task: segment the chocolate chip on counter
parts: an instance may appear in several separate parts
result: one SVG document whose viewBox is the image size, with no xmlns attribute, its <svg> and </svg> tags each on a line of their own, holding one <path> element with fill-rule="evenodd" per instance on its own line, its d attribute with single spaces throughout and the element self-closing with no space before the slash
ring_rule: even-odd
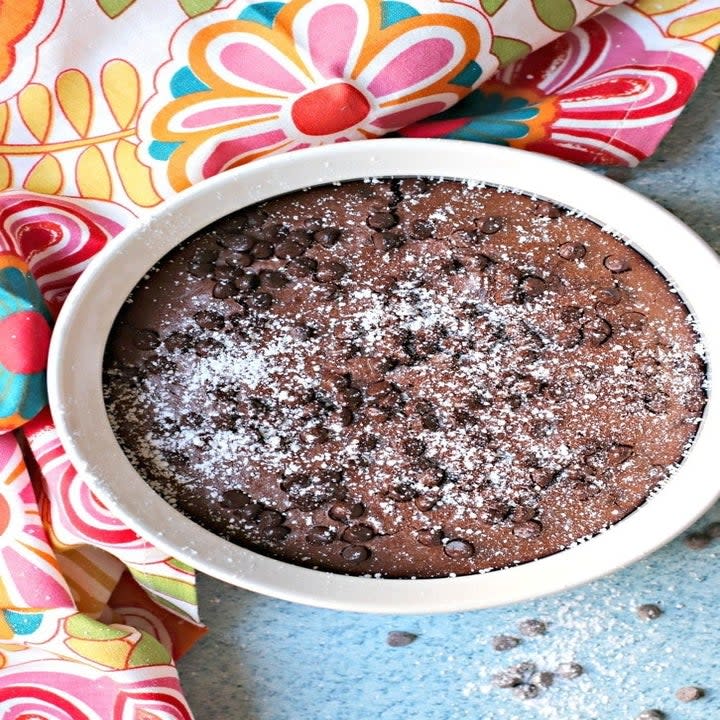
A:
<svg viewBox="0 0 720 720">
<path fill-rule="evenodd" d="M 352 502 L 341 501 L 341 502 L 336 503 L 328 510 L 328 514 L 331 519 L 347 524 L 348 524 L 350 520 L 360 517 L 364 514 L 365 510 L 364 504 L 359 502 L 352 503 Z"/>
<path fill-rule="evenodd" d="M 363 524 L 358 524 L 347 527 L 344 531 L 341 537 L 342 541 L 358 544 L 370 541 L 375 537 L 376 533 L 369 525 Z"/>
<path fill-rule="evenodd" d="M 622 273 L 630 270 L 631 268 L 630 264 L 627 259 L 617 255 L 610 255 L 605 257 L 603 263 L 605 267 L 613 273 L 616 274 Z"/>
<path fill-rule="evenodd" d="M 704 532 L 712 539 L 720 539 L 720 522 L 712 522 L 705 528 Z"/>
<path fill-rule="evenodd" d="M 342 557 L 354 564 L 358 564 L 367 561 L 370 557 L 371 554 L 369 549 L 361 545 L 349 545 L 344 547 L 341 553 Z"/>
<path fill-rule="evenodd" d="M 503 226 L 503 222 L 502 218 L 498 217 L 489 217 L 484 219 L 479 228 L 481 233 L 488 235 L 494 234 L 502 230 Z"/>
<path fill-rule="evenodd" d="M 230 509 L 237 509 L 249 504 L 253 499 L 246 493 L 237 489 L 229 489 L 222 494 L 222 505 Z"/>
<path fill-rule="evenodd" d="M 443 548 L 446 555 L 452 559 L 464 559 L 472 557 L 475 553 L 475 549 L 472 543 L 466 540 L 459 538 L 454 538 L 447 541 Z"/>
<path fill-rule="evenodd" d="M 141 350 L 148 351 L 155 349 L 160 345 L 160 339 L 159 335 L 155 330 L 149 329 L 135 329 L 132 334 L 132 344 L 137 348 Z"/>
<path fill-rule="evenodd" d="M 404 647 L 414 642 L 418 638 L 417 634 L 405 631 L 391 631 L 387 634 L 386 643 L 391 647 Z"/>
<path fill-rule="evenodd" d="M 428 220 L 417 219 L 410 224 L 410 229 L 409 231 L 412 236 L 419 239 L 427 239 L 431 237 L 434 231 L 434 225 Z"/>
<path fill-rule="evenodd" d="M 508 668 L 495 673 L 492 677 L 492 684 L 496 687 L 504 689 L 512 688 L 522 684 L 523 680 L 522 675 L 518 673 L 512 668 Z"/>
<path fill-rule="evenodd" d="M 497 635 L 492 638 L 491 642 L 492 648 L 496 651 L 506 651 L 515 648 L 520 644 L 521 640 L 516 637 L 505 635 Z"/>
<path fill-rule="evenodd" d="M 418 530 L 416 536 L 419 543 L 424 546 L 429 547 L 438 546 L 442 545 L 444 537 L 443 531 L 437 528 L 432 528 L 428 529 L 424 529 Z"/>
<path fill-rule="evenodd" d="M 526 636 L 531 637 L 543 635 L 547 632 L 547 626 L 544 621 L 537 619 L 526 619 L 518 622 L 518 628 L 521 633 Z"/>
<path fill-rule="evenodd" d="M 536 520 L 527 520 L 529 521 L 519 523 L 513 527 L 513 534 L 517 537 L 524 539 L 533 539 L 539 536 L 542 532 L 543 527 L 541 522 Z"/>
<path fill-rule="evenodd" d="M 369 227 L 375 230 L 387 230 L 395 226 L 398 221 L 396 216 L 390 212 L 372 212 L 367 219 L 367 223 Z"/>
<path fill-rule="evenodd" d="M 306 542 L 312 545 L 326 545 L 331 543 L 335 538 L 335 530 L 327 526 L 321 525 L 317 525 L 312 527 L 311 527 L 305 538 Z"/>
<path fill-rule="evenodd" d="M 575 679 L 584 673 L 584 669 L 583 666 L 575 662 L 568 662 L 559 664 L 555 672 L 555 673 L 561 677 L 568 679 Z"/>
<path fill-rule="evenodd" d="M 538 686 L 532 683 L 523 683 L 512 688 L 513 694 L 517 697 L 524 700 L 536 698 L 540 691 Z"/>
<path fill-rule="evenodd" d="M 535 684 L 539 687 L 547 688 L 553 685 L 554 681 L 554 673 L 547 671 L 542 671 L 534 674 L 531 678 L 531 684 Z"/>
<path fill-rule="evenodd" d="M 586 248 L 583 244 L 576 242 L 566 242 L 559 246 L 558 253 L 563 259 L 570 260 L 578 260 L 583 258 L 586 253 Z"/>
<path fill-rule="evenodd" d="M 612 327 L 608 321 L 602 318 L 597 317 L 587 322 L 583 327 L 583 334 L 594 346 L 599 346 L 606 342 L 612 335 Z"/>
<path fill-rule="evenodd" d="M 203 329 L 208 330 L 221 330 L 224 326 L 225 322 L 223 316 L 216 312 L 203 310 L 194 314 L 193 318 L 198 325 Z"/>
<path fill-rule="evenodd" d="M 636 718 L 636 720 L 666 720 L 666 714 L 658 709 L 648 709 L 641 712 Z"/>
<path fill-rule="evenodd" d="M 660 607 L 654 604 L 642 604 L 636 608 L 636 613 L 639 618 L 643 620 L 654 620 L 660 617 L 663 613 Z"/>
<path fill-rule="evenodd" d="M 255 259 L 266 259 L 271 258 L 274 252 L 274 248 L 273 245 L 267 242 L 260 242 L 255 244 L 252 248 L 252 254 Z"/>
<path fill-rule="evenodd" d="M 340 240 L 341 234 L 341 230 L 336 227 L 328 227 L 326 228 L 321 228 L 314 233 L 314 239 L 321 245 L 326 248 L 332 247 Z"/>
<path fill-rule="evenodd" d="M 232 281 L 228 280 L 221 280 L 214 285 L 212 291 L 212 296 L 217 299 L 226 299 L 236 294 L 237 289 Z"/>
<path fill-rule="evenodd" d="M 535 204 L 535 211 L 537 215 L 554 219 L 560 217 L 562 213 L 560 209 L 554 204 L 548 201 L 541 201 Z"/>
<path fill-rule="evenodd" d="M 685 686 L 678 689 L 675 694 L 675 697 L 682 702 L 692 702 L 701 698 L 705 695 L 705 691 L 701 688 L 696 686 Z"/>
</svg>

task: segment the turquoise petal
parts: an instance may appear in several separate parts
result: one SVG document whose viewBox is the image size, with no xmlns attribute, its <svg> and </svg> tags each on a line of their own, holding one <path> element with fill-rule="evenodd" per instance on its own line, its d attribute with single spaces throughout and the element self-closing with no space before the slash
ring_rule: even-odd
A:
<svg viewBox="0 0 720 720">
<path fill-rule="evenodd" d="M 271 28 L 278 13 L 285 4 L 281 2 L 263 2 L 251 5 L 244 10 L 238 17 L 239 20 L 244 20 L 254 22 L 265 26 Z"/>
<path fill-rule="evenodd" d="M 388 0 L 381 3 L 381 28 L 384 29 L 402 20 L 420 15 L 416 9 L 405 3 L 394 0 Z"/>
</svg>

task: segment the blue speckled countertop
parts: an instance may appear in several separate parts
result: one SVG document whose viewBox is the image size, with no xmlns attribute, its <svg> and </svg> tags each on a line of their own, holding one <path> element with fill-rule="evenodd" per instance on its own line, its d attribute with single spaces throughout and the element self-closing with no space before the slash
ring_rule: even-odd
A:
<svg viewBox="0 0 720 720">
<path fill-rule="evenodd" d="M 433 616 L 371 616 L 309 608 L 253 594 L 202 576 L 199 581 L 202 617 L 211 630 L 180 663 L 181 680 L 198 720 L 523 720 L 633 720 L 643 709 L 661 708 L 669 720 L 720 720 L 720 538 L 701 549 L 691 549 L 683 536 L 634 566 L 571 592 L 506 608 Z M 654 157 L 635 170 L 614 170 L 607 173 L 670 209 L 720 251 L 720 61 L 715 61 L 694 98 Z M 528 660 L 540 670 L 554 670 L 560 662 L 576 661 L 586 669 L 578 679 L 560 679 L 532 700 L 517 699 L 511 690 L 496 688 L 490 679 L 496 671 Z M 549 625 L 546 635 L 524 638 L 516 627 L 519 620 L 538 617 Z M 675 690 L 688 684 L 705 688 L 705 697 L 685 704 L 675 698 Z M 404 630 L 419 636 L 411 645 L 393 648 L 386 644 L 388 631 Z M 523 638 L 516 648 L 501 653 L 492 649 L 491 638 L 501 633 Z M 664 613 L 654 621 L 640 620 L 634 610 L 642 603 L 656 603 Z M 720 519 L 720 503 L 695 525 L 694 531 Z M 718 483 L 717 468 L 708 468 L 709 481 Z"/>
</svg>

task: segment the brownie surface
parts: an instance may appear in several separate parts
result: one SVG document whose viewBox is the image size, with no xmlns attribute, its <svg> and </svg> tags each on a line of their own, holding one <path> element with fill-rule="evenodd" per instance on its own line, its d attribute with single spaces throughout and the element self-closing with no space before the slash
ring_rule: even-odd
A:
<svg viewBox="0 0 720 720">
<path fill-rule="evenodd" d="M 633 511 L 674 471 L 695 434 L 704 404 L 704 366 L 699 339 L 683 303 L 660 274 L 636 251 L 575 212 L 521 194 L 456 181 L 419 179 L 352 181 L 290 194 L 225 217 L 177 246 L 142 281 L 119 313 L 107 345 L 104 384 L 108 414 L 122 448 L 150 485 L 180 511 L 227 539 L 288 562 L 339 572 L 394 577 L 436 577 L 495 569 L 545 556 L 599 531 Z"/>
</svg>

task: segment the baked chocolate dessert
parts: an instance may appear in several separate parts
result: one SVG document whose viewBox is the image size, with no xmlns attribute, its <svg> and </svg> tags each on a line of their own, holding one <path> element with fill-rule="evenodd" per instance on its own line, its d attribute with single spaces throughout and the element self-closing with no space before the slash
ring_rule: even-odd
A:
<svg viewBox="0 0 720 720">
<path fill-rule="evenodd" d="M 119 314 L 107 346 L 104 382 L 109 419 L 125 452 L 146 481 L 173 506 L 205 527 L 237 543 L 288 562 L 335 572 L 393 577 L 437 577 L 496 569 L 549 555 L 601 530 L 637 508 L 680 462 L 695 433 L 705 403 L 702 349 L 686 308 L 664 278 L 641 255 L 591 221 L 567 209 L 514 192 L 459 181 L 421 179 L 352 181 L 285 195 L 221 219 L 176 247 L 141 281 Z"/>
</svg>

